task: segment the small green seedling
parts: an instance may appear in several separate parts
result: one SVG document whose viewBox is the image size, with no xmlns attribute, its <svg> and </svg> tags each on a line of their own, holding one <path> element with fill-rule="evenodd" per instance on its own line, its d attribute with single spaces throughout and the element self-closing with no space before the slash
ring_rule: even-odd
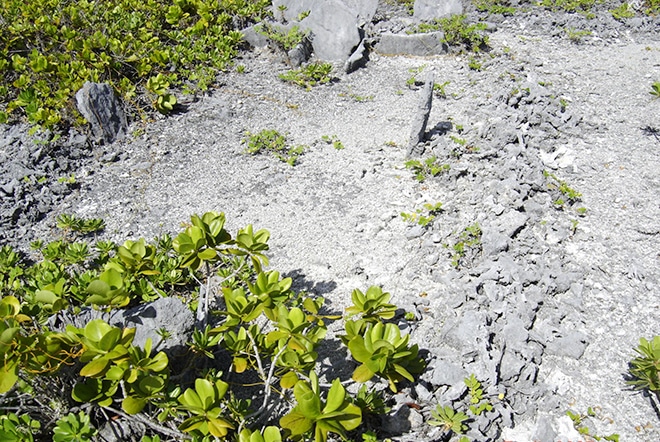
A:
<svg viewBox="0 0 660 442">
<path fill-rule="evenodd" d="M 331 144 L 336 150 L 343 150 L 344 146 L 342 142 L 340 141 L 336 135 L 329 136 L 324 134 L 321 138 L 321 140 L 327 144 Z"/>
<path fill-rule="evenodd" d="M 468 251 L 478 250 L 481 246 L 481 239 L 482 231 L 478 223 L 474 223 L 473 225 L 467 226 L 459 236 L 456 242 L 452 247 L 453 252 L 451 258 L 452 266 L 458 268 L 462 261 L 467 255 Z"/>
<path fill-rule="evenodd" d="M 593 408 L 588 406 L 587 412 L 584 414 L 574 412 L 570 410 L 566 410 L 566 415 L 572 420 L 574 428 L 583 436 L 588 440 L 618 442 L 619 442 L 619 435 L 615 433 L 609 435 L 601 436 L 593 434 L 584 421 L 590 418 L 598 418 L 603 419 L 597 414 L 598 407 Z"/>
<path fill-rule="evenodd" d="M 440 164 L 436 156 L 432 156 L 423 160 L 412 159 L 405 162 L 404 164 L 406 168 L 412 170 L 415 175 L 415 177 L 419 182 L 423 182 L 430 177 L 435 177 L 450 170 L 450 165 L 446 164 Z"/>
<path fill-rule="evenodd" d="M 651 90 L 649 93 L 654 96 L 655 99 L 660 98 L 660 81 L 656 82 L 654 82 L 651 86 Z"/>
<path fill-rule="evenodd" d="M 285 162 L 292 166 L 295 166 L 299 158 L 308 147 L 304 145 L 291 146 L 287 144 L 286 136 L 275 130 L 269 130 L 265 129 L 256 134 L 246 132 L 246 138 L 243 139 L 243 143 L 247 144 L 246 153 L 254 155 L 264 152 L 270 152 L 281 161 Z"/>
<path fill-rule="evenodd" d="M 466 432 L 468 428 L 465 422 L 469 419 L 467 415 L 461 412 L 456 411 L 450 406 L 445 406 L 437 405 L 436 409 L 431 411 L 432 419 L 427 422 L 433 426 L 438 426 L 442 427 L 444 431 L 452 432 L 458 434 L 462 434 Z"/>
<path fill-rule="evenodd" d="M 418 208 L 414 213 L 410 213 L 402 212 L 401 215 L 404 221 L 413 224 L 418 224 L 423 227 L 429 225 L 436 217 L 442 210 L 442 202 L 436 202 L 435 204 L 429 203 L 425 203 L 422 208 Z"/>
<path fill-rule="evenodd" d="M 477 416 L 486 411 L 490 411 L 494 408 L 489 401 L 484 399 L 484 393 L 482 385 L 476 378 L 474 374 L 472 374 L 463 380 L 469 390 L 470 404 L 469 408 L 472 413 Z"/>
</svg>

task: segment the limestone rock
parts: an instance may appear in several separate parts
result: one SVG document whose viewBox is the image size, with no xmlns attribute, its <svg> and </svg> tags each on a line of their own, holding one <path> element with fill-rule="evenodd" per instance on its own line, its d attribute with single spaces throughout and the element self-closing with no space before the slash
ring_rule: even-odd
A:
<svg viewBox="0 0 660 442">
<path fill-rule="evenodd" d="M 380 40 L 375 49 L 379 53 L 385 55 L 403 55 L 426 56 L 439 55 L 447 52 L 446 46 L 442 41 L 445 33 L 438 31 L 436 32 L 413 34 L 400 34 L 386 33 L 382 34 Z"/>
<path fill-rule="evenodd" d="M 413 18 L 418 21 L 428 21 L 437 18 L 446 17 L 452 15 L 463 13 L 463 8 L 461 0 L 416 0 L 414 4 L 414 11 Z"/>
<path fill-rule="evenodd" d="M 127 134 L 128 128 L 126 117 L 120 101 L 115 95 L 111 86 L 106 83 L 98 83 L 86 82 L 83 86 L 76 94 L 76 98 L 77 108 L 86 120 L 90 123 L 95 142 L 110 143 L 122 138 Z"/>
</svg>

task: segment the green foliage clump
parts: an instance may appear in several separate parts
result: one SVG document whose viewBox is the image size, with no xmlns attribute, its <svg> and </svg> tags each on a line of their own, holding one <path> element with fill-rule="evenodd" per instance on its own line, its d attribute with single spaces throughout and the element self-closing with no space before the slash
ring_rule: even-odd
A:
<svg viewBox="0 0 660 442">
<path fill-rule="evenodd" d="M 631 18 L 635 16 L 635 11 L 629 3 L 625 2 L 620 5 L 620 6 L 609 11 L 616 20 L 623 21 L 628 18 Z"/>
<path fill-rule="evenodd" d="M 293 26 L 287 31 L 281 28 L 276 27 L 267 23 L 263 23 L 257 26 L 257 32 L 265 36 L 283 50 L 288 51 L 292 49 L 302 42 L 309 34 L 309 30 L 302 31 L 299 26 Z"/>
<path fill-rule="evenodd" d="M 292 83 L 308 90 L 317 85 L 329 83 L 332 79 L 330 75 L 333 66 L 329 63 L 310 63 L 305 66 L 298 69 L 289 70 L 285 73 L 279 74 L 279 78 L 284 81 Z"/>
<path fill-rule="evenodd" d="M 559 208 L 563 209 L 567 205 L 571 206 L 580 201 L 582 196 L 582 194 L 573 188 L 565 181 L 560 179 L 554 174 L 548 171 L 543 172 L 544 177 L 549 178 L 548 189 L 559 192 L 559 196 L 554 200 L 554 204 Z"/>
<path fill-rule="evenodd" d="M 651 90 L 649 93 L 655 97 L 653 98 L 660 98 L 660 81 L 656 82 L 654 82 L 651 86 Z"/>
<path fill-rule="evenodd" d="M 405 162 L 404 164 L 406 168 L 411 170 L 415 175 L 415 179 L 420 182 L 424 182 L 428 177 L 435 177 L 450 170 L 450 166 L 447 164 L 441 164 L 436 156 L 432 156 L 423 160 L 412 159 Z"/>
<path fill-rule="evenodd" d="M 0 248 L 0 397 L 0 436 L 5 440 L 91 440 L 100 424 L 114 425 L 115 418 L 137 419 L 148 427 L 144 441 L 229 439 L 244 442 L 280 442 L 288 438 L 326 442 L 331 432 L 343 438 L 363 424 L 363 413 L 387 413 L 384 400 L 365 388 L 352 398 L 338 378 L 329 388 L 320 384 L 317 372 L 318 347 L 325 337 L 328 323 L 342 317 L 321 313 L 325 299 L 292 290 L 292 279 L 266 269 L 269 232 L 246 226 L 233 235 L 226 230 L 224 213 L 210 212 L 194 216 L 174 238 L 164 235 L 152 240 L 129 240 L 120 245 L 107 241 L 84 242 L 81 232 L 72 230 L 61 239 L 32 247 L 42 258 L 27 260 L 8 246 Z M 390 295 L 378 287 L 371 287 L 364 293 L 358 290 L 353 292 L 354 305 L 349 309 L 350 317 L 360 317 L 346 321 L 345 351 L 359 366 L 353 377 L 356 382 L 365 382 L 377 375 L 386 380 L 394 392 L 402 380 L 412 381 L 424 366 L 416 345 L 410 347 L 396 324 L 382 322 L 394 318 L 396 307 L 389 303 Z M 64 329 L 53 329 L 48 319 L 61 311 L 73 316 L 87 306 L 99 309 L 119 309 L 174 295 L 197 311 L 197 326 L 181 355 L 169 356 L 149 339 L 142 347 L 134 345 L 135 329 L 116 327 L 96 318 L 81 326 L 66 325 Z M 274 416 L 275 396 L 288 400 L 293 392 L 291 407 Z M 10 411 L 20 404 L 26 411 L 20 416 Z M 170 338 L 168 330 L 158 330 L 161 341 Z M 74 224 L 99 225 L 97 221 L 81 220 Z M 220 351 L 228 365 L 214 360 Z M 75 244 L 80 256 L 70 257 Z"/>
<path fill-rule="evenodd" d="M 253 155 L 264 152 L 270 152 L 280 160 L 289 164 L 295 166 L 299 157 L 303 154 L 307 146 L 303 145 L 291 146 L 287 144 L 286 136 L 275 130 L 265 129 L 256 134 L 247 133 L 247 137 L 242 141 L 247 144 L 246 152 Z"/>
<path fill-rule="evenodd" d="M 437 202 L 433 204 L 431 203 L 424 203 L 422 208 L 419 208 L 413 213 L 402 212 L 401 215 L 404 221 L 411 223 L 415 223 L 423 227 L 429 225 L 436 217 L 442 210 L 442 202 Z"/>
<path fill-rule="evenodd" d="M 658 397 L 660 394 L 660 336 L 656 336 L 649 340 L 641 337 L 639 345 L 635 350 L 638 356 L 630 362 L 630 373 L 632 379 L 627 383 L 637 390 L 646 390 L 652 393 Z"/>
<path fill-rule="evenodd" d="M 541 0 L 539 5 L 547 9 L 554 11 L 560 11 L 572 13 L 578 12 L 584 14 L 588 17 L 592 17 L 591 8 L 596 4 L 597 0 Z"/>
<path fill-rule="evenodd" d="M 482 231 L 478 223 L 474 223 L 463 230 L 458 237 L 452 247 L 453 253 L 452 251 L 451 259 L 452 266 L 458 267 L 463 263 L 469 252 L 472 254 L 477 253 L 481 247 L 481 239 Z"/>
<path fill-rule="evenodd" d="M 570 410 L 566 410 L 566 415 L 572 420 L 574 428 L 578 431 L 579 434 L 583 436 L 588 440 L 619 442 L 619 435 L 615 433 L 601 436 L 594 434 L 585 423 L 585 420 L 590 419 L 597 418 L 600 420 L 604 420 L 603 416 L 599 415 L 599 407 L 588 407 L 587 412 L 583 413 L 574 412 Z"/>
<path fill-rule="evenodd" d="M 660 14 L 660 0 L 646 0 L 643 4 L 645 8 L 643 12 L 647 15 L 655 15 Z"/>
<path fill-rule="evenodd" d="M 110 83 L 117 93 L 138 112 L 151 106 L 162 112 L 171 111 L 176 101 L 169 87 L 183 87 L 184 91 L 203 90 L 215 81 L 215 76 L 236 54 L 243 35 L 234 26 L 257 21 L 266 16 L 271 2 L 267 0 L 107 0 L 102 2 L 83 0 L 36 0 L 32 1 L 8 0 L 0 3 L 0 99 L 0 122 L 25 118 L 32 124 L 52 128 L 82 122 L 71 97 L 88 81 Z"/>
<path fill-rule="evenodd" d="M 439 23 L 444 35 L 443 42 L 452 47 L 466 48 L 468 51 L 477 52 L 484 50 L 488 48 L 489 38 L 484 32 L 487 26 L 485 23 L 478 23 L 468 24 L 466 15 L 462 14 L 439 19 Z"/>
<path fill-rule="evenodd" d="M 336 150 L 343 150 L 344 146 L 340 139 L 335 135 L 330 136 L 328 135 L 322 135 L 321 140 L 327 144 L 331 144 Z"/>
<path fill-rule="evenodd" d="M 432 418 L 428 423 L 433 426 L 439 426 L 443 428 L 443 430 L 451 433 L 462 434 L 467 431 L 468 427 L 465 423 L 469 418 L 465 413 L 457 411 L 450 406 L 444 406 L 438 405 L 435 410 L 430 411 Z"/>
<path fill-rule="evenodd" d="M 483 12 L 487 12 L 491 14 L 513 15 L 516 11 L 515 7 L 510 6 L 510 2 L 507 0 L 473 0 L 473 3 L 478 11 Z"/>
</svg>

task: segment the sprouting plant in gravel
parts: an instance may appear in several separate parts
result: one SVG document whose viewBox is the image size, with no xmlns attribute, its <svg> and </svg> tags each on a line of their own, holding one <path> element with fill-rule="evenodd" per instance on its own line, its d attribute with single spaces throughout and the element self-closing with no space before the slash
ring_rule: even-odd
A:
<svg viewBox="0 0 660 442">
<path fill-rule="evenodd" d="M 332 79 L 330 75 L 332 68 L 332 64 L 328 63 L 311 63 L 298 69 L 290 70 L 285 73 L 279 74 L 279 78 L 284 81 L 290 82 L 308 90 L 317 85 L 329 83 Z"/>
<path fill-rule="evenodd" d="M 632 378 L 627 382 L 633 389 L 641 391 L 646 391 L 654 395 L 660 401 L 660 336 L 654 336 L 650 341 L 645 338 L 640 338 L 639 344 L 635 351 L 638 355 L 629 363 L 629 372 Z"/>
<path fill-rule="evenodd" d="M 468 68 L 471 70 L 477 71 L 481 71 L 482 69 L 482 63 L 478 58 L 474 57 L 470 57 L 468 60 Z"/>
<path fill-rule="evenodd" d="M 445 98 L 447 97 L 446 92 L 446 87 L 452 82 L 448 81 L 446 81 L 442 83 L 434 83 L 433 88 L 433 90 L 436 96 L 440 98 Z"/>
<path fill-rule="evenodd" d="M 438 426 L 442 427 L 444 431 L 461 435 L 467 431 L 468 427 L 465 423 L 469 419 L 467 415 L 454 409 L 448 405 L 444 406 L 438 404 L 435 409 L 431 411 L 432 419 L 427 422 L 433 426 Z"/>
<path fill-rule="evenodd" d="M 548 189 L 558 191 L 561 195 L 553 202 L 557 207 L 562 208 L 567 204 L 572 205 L 581 200 L 582 194 L 567 184 L 567 182 L 560 179 L 554 174 L 546 170 L 543 173 L 544 177 L 551 179 L 548 185 Z M 585 214 L 586 209 L 580 213 Z"/>
<path fill-rule="evenodd" d="M 414 159 L 409 160 L 404 163 L 406 169 L 410 169 L 415 174 L 415 178 L 421 183 L 430 177 L 435 177 L 450 170 L 450 166 L 447 164 L 441 164 L 436 156 L 432 156 L 422 160 Z"/>
<path fill-rule="evenodd" d="M 598 407 L 588 407 L 587 412 L 585 413 L 580 413 L 569 410 L 566 411 L 566 415 L 570 418 L 573 423 L 574 428 L 587 440 L 604 441 L 619 442 L 619 435 L 615 433 L 608 435 L 600 436 L 592 433 L 592 432 L 586 424 L 585 420 L 592 418 L 597 418 L 602 419 L 598 412 Z"/>
<path fill-rule="evenodd" d="M 513 15 L 516 11 L 515 7 L 510 6 L 510 2 L 507 0 L 473 0 L 473 5 L 474 3 L 476 9 L 481 12 L 487 12 L 491 14 Z"/>
<path fill-rule="evenodd" d="M 488 37 L 485 33 L 486 23 L 475 23 L 471 24 L 467 23 L 467 16 L 463 14 L 439 19 L 444 35 L 443 42 L 452 47 L 457 47 L 461 50 L 466 49 L 473 52 L 478 52 L 487 49 L 489 41 Z"/>
<path fill-rule="evenodd" d="M 629 3 L 625 2 L 618 7 L 610 10 L 609 11 L 616 20 L 623 21 L 628 18 L 631 18 L 635 16 L 635 11 Z"/>
<path fill-rule="evenodd" d="M 584 37 L 590 36 L 593 33 L 589 30 L 578 30 L 573 28 L 568 27 L 563 29 L 565 33 L 571 42 L 576 43 L 580 43 Z"/>
<path fill-rule="evenodd" d="M 483 412 L 493 410 L 493 405 L 488 400 L 484 398 L 484 392 L 482 384 L 477 380 L 474 374 L 472 374 L 463 381 L 468 388 L 468 393 L 471 405 L 469 407 L 470 411 L 477 416 Z"/>
<path fill-rule="evenodd" d="M 322 135 L 321 140 L 327 144 L 331 144 L 336 150 L 340 150 L 344 149 L 344 145 L 343 144 L 336 135 Z"/>
<path fill-rule="evenodd" d="M 402 212 L 401 215 L 404 221 L 413 224 L 417 224 L 421 226 L 426 226 L 430 224 L 442 210 L 442 202 L 438 202 L 434 204 L 430 203 L 425 203 L 422 208 L 418 208 L 412 213 Z"/>
<path fill-rule="evenodd" d="M 452 251 L 451 260 L 452 267 L 457 267 L 461 266 L 464 260 L 468 256 L 468 252 L 472 254 L 478 253 L 481 248 L 481 241 L 482 231 L 480 225 L 477 223 L 467 226 L 460 234 L 453 245 L 451 247 Z"/>
<path fill-rule="evenodd" d="M 416 77 L 423 72 L 426 67 L 425 63 L 424 65 L 408 69 L 410 76 L 406 79 L 406 84 L 408 88 L 414 88 L 415 86 L 419 86 L 424 83 Z"/>
<path fill-rule="evenodd" d="M 293 26 L 287 30 L 281 27 L 279 27 L 266 23 L 261 23 L 256 28 L 257 32 L 265 36 L 283 50 L 288 51 L 292 49 L 302 42 L 309 34 L 309 30 L 303 30 L 298 26 Z"/>
<path fill-rule="evenodd" d="M 649 93 L 654 96 L 655 99 L 660 98 L 660 81 L 656 82 L 654 82 L 651 86 L 651 90 Z"/>
<path fill-rule="evenodd" d="M 275 130 L 264 129 L 258 133 L 254 134 L 247 132 L 243 142 L 247 144 L 246 153 L 252 154 L 256 154 L 264 152 L 269 152 L 282 161 L 295 166 L 298 159 L 304 152 L 308 146 L 303 145 L 291 146 L 287 144 L 286 136 Z"/>
<path fill-rule="evenodd" d="M 344 93 L 340 93 L 339 96 L 346 97 L 347 97 L 358 103 L 362 103 L 367 102 L 374 101 L 375 96 L 373 95 L 362 95 L 351 93 L 348 94 Z"/>
</svg>

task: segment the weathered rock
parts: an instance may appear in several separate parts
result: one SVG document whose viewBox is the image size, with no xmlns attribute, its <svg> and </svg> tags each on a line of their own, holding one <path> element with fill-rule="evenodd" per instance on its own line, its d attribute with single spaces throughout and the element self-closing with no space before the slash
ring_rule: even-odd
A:
<svg viewBox="0 0 660 442">
<path fill-rule="evenodd" d="M 315 3 L 308 17 L 301 22 L 301 26 L 311 30 L 312 36 L 312 43 L 316 57 L 326 61 L 346 61 L 362 40 L 358 25 L 358 18 L 356 13 L 339 0 L 328 0 L 321 2 Z"/>
<path fill-rule="evenodd" d="M 368 51 L 365 45 L 364 40 L 362 40 L 356 49 L 349 57 L 346 61 L 344 65 L 344 69 L 346 73 L 350 73 L 364 66 L 368 60 Z"/>
<path fill-rule="evenodd" d="M 164 341 L 160 349 L 185 346 L 193 329 L 193 315 L 189 308 L 180 300 L 174 297 L 165 297 L 147 304 L 143 304 L 125 311 L 119 311 L 123 313 L 112 319 L 115 324 L 119 321 L 126 327 L 136 327 L 136 332 L 133 344 L 142 347 L 149 337 L 155 345 L 161 339 L 157 332 L 161 329 L 165 329 L 172 336 Z"/>
<path fill-rule="evenodd" d="M 301 42 L 294 47 L 294 48 L 287 52 L 287 57 L 289 62 L 292 67 L 296 68 L 300 66 L 309 59 L 311 55 L 313 50 L 311 42 L 306 36 Z"/>
<path fill-rule="evenodd" d="M 414 7 L 414 12 L 413 16 L 416 21 L 429 21 L 438 18 L 445 17 L 456 14 L 463 14 L 463 8 L 461 0 L 415 0 Z"/>
<path fill-rule="evenodd" d="M 115 95 L 111 85 L 104 83 L 98 83 L 86 82 L 83 86 L 76 94 L 76 98 L 77 108 L 86 120 L 90 123 L 95 142 L 111 143 L 126 136 L 128 129 L 126 117 L 120 101 Z"/>
<path fill-rule="evenodd" d="M 438 31 L 436 32 L 413 34 L 402 34 L 386 33 L 382 34 L 380 40 L 375 48 L 376 52 L 385 55 L 404 55 L 425 56 L 440 55 L 447 52 L 447 47 L 442 41 L 445 33 Z"/>
<path fill-rule="evenodd" d="M 411 156 L 415 147 L 424 141 L 424 137 L 429 116 L 431 111 L 433 95 L 434 75 L 430 71 L 427 75 L 424 86 L 421 92 L 418 108 L 413 119 L 410 138 L 407 152 L 407 156 Z"/>
<path fill-rule="evenodd" d="M 546 346 L 545 352 L 552 355 L 570 357 L 576 359 L 580 359 L 582 356 L 588 345 L 588 338 L 584 333 L 574 330 L 559 337 L 548 343 Z"/>
</svg>

